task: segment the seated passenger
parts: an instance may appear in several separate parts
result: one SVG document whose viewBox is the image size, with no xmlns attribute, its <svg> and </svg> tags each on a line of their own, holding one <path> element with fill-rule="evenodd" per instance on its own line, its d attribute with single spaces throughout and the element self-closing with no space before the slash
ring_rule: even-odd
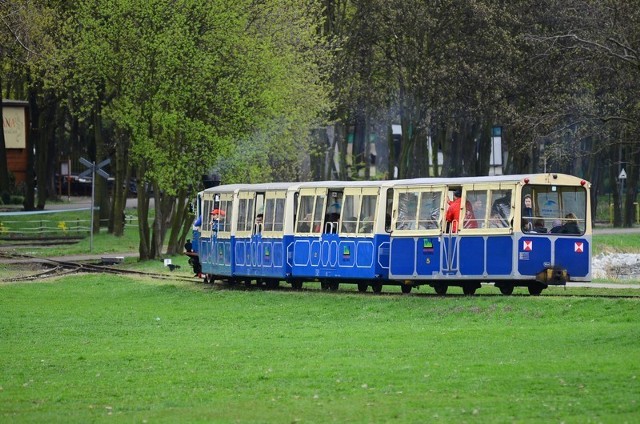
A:
<svg viewBox="0 0 640 424">
<path fill-rule="evenodd" d="M 342 225 L 341 232 L 347 233 L 351 233 L 355 232 L 357 223 L 357 221 L 356 217 L 347 217 L 347 219 L 342 221 Z"/>
<path fill-rule="evenodd" d="M 261 233 L 263 228 L 263 215 L 262 213 L 258 213 L 255 220 L 255 233 Z"/>
<path fill-rule="evenodd" d="M 492 214 L 489 220 L 489 228 L 505 228 L 508 226 L 506 220 L 500 215 L 496 213 L 497 214 Z"/>
<path fill-rule="evenodd" d="M 553 221 L 553 225 L 550 231 L 548 232 L 553 233 L 561 233 L 563 228 L 562 223 L 560 219 L 556 219 Z"/>
<path fill-rule="evenodd" d="M 581 234 L 581 231 L 578 225 L 578 221 L 576 215 L 572 213 L 568 213 L 565 217 L 566 221 L 561 232 L 567 234 Z"/>
<path fill-rule="evenodd" d="M 524 196 L 524 205 L 522 211 L 522 227 L 523 231 L 534 231 L 534 220 L 533 215 L 532 200 L 531 195 L 528 194 Z"/>
<path fill-rule="evenodd" d="M 544 220 L 540 219 L 538 219 L 534 221 L 533 226 L 533 232 L 540 233 L 547 233 L 547 228 L 544 227 Z"/>
<path fill-rule="evenodd" d="M 465 213 L 463 225 L 464 228 L 478 228 L 478 224 L 475 217 L 471 203 L 468 201 L 466 201 L 465 206 Z"/>
</svg>

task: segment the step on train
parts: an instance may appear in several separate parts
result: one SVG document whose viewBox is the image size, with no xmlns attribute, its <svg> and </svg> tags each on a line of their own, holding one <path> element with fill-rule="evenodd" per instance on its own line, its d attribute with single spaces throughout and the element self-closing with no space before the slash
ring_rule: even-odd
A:
<svg viewBox="0 0 640 424">
<path fill-rule="evenodd" d="M 298 290 L 306 283 L 318 282 L 323 290 L 337 290 L 340 284 L 354 284 L 359 291 L 381 292 L 384 286 L 399 286 L 404 294 L 422 285 L 431 286 L 437 294 L 445 295 L 449 287 L 461 287 L 464 294 L 471 295 L 484 283 L 493 283 L 505 295 L 511 294 L 516 286 L 526 287 L 531 295 L 538 295 L 550 285 L 564 285 L 569 281 L 585 282 L 591 280 L 591 248 L 590 183 L 574 176 L 550 173 L 463 178 L 423 178 L 387 181 L 340 181 L 221 185 L 198 192 L 192 238 L 185 247 L 195 272 L 206 282 L 222 281 L 249 285 L 253 283 L 273 289 L 283 282 Z"/>
</svg>

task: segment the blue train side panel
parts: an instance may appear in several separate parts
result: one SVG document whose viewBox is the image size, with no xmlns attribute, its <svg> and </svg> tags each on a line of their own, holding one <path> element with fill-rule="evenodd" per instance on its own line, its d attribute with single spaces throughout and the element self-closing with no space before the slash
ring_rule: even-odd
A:
<svg viewBox="0 0 640 424">
<path fill-rule="evenodd" d="M 459 270 L 461 275 L 471 275 L 475 276 L 484 274 L 485 268 L 485 256 L 488 252 L 485 248 L 485 238 L 480 236 L 472 236 L 470 237 L 461 237 L 459 241 L 459 248 L 461 257 L 459 263 Z"/>
<path fill-rule="evenodd" d="M 590 238 L 561 237 L 553 238 L 529 236 L 523 236 L 518 241 L 518 271 L 523 275 L 534 275 L 546 268 L 551 267 L 558 267 L 566 269 L 571 278 L 580 278 L 587 277 L 590 272 Z"/>
<path fill-rule="evenodd" d="M 513 262 L 512 260 L 514 248 L 513 243 L 513 238 L 510 236 L 487 236 L 486 247 L 487 254 L 486 263 L 486 271 L 488 275 L 503 276 L 508 276 L 512 274 L 513 270 Z"/>
<path fill-rule="evenodd" d="M 325 234 L 321 237 L 294 237 L 292 249 L 292 273 L 294 277 L 303 278 L 384 279 L 388 277 L 388 271 L 389 251 L 388 247 L 389 235 L 377 235 L 373 238 L 341 237 L 336 234 Z"/>
<path fill-rule="evenodd" d="M 199 255 L 203 273 L 212 275 L 229 277 L 233 275 L 232 260 L 232 249 L 233 239 L 200 238 L 199 243 Z"/>
<path fill-rule="evenodd" d="M 238 238 L 235 242 L 235 276 L 241 276 L 275 278 L 285 279 L 290 273 L 290 268 L 287 263 L 286 258 L 286 250 L 287 238 L 271 238 L 263 237 L 259 234 L 248 238 Z"/>
<path fill-rule="evenodd" d="M 566 269 L 570 277 L 586 277 L 590 271 L 590 240 L 586 238 L 558 238 L 555 242 L 555 264 Z"/>
<path fill-rule="evenodd" d="M 518 272 L 522 275 L 534 276 L 546 268 L 552 266 L 551 249 L 551 240 L 546 237 L 524 236 L 518 239 Z"/>
<path fill-rule="evenodd" d="M 439 237 L 398 237 L 391 239 L 391 246 L 392 256 L 390 266 L 390 271 L 392 275 L 399 276 L 430 276 L 440 274 L 441 244 Z"/>
<path fill-rule="evenodd" d="M 398 279 L 425 279 L 456 280 L 462 278 L 476 279 L 483 278 L 487 275 L 508 277 L 512 276 L 513 270 L 512 261 L 514 245 L 512 237 L 508 235 L 492 236 L 456 236 L 450 237 L 446 235 L 440 237 L 402 237 L 392 238 L 391 243 L 392 256 L 390 265 L 391 275 Z"/>
</svg>

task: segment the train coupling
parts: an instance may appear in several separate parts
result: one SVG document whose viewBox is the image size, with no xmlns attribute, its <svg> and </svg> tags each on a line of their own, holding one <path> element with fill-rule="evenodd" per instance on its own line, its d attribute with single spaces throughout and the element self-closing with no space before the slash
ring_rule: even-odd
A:
<svg viewBox="0 0 640 424">
<path fill-rule="evenodd" d="M 549 285 L 565 285 L 569 278 L 567 270 L 563 268 L 559 267 L 548 267 L 543 270 L 536 275 L 536 280 L 542 283 Z"/>
</svg>

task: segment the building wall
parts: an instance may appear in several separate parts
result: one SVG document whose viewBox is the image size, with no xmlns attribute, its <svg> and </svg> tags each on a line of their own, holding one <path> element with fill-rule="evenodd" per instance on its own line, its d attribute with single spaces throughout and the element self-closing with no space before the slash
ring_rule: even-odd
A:
<svg viewBox="0 0 640 424">
<path fill-rule="evenodd" d="M 25 182 L 27 177 L 28 149 L 29 144 L 28 135 L 29 124 L 28 113 L 28 102 L 24 101 L 6 100 L 2 99 L 3 117 L 3 130 L 5 138 L 5 144 L 8 170 L 15 176 L 16 184 Z"/>
</svg>

